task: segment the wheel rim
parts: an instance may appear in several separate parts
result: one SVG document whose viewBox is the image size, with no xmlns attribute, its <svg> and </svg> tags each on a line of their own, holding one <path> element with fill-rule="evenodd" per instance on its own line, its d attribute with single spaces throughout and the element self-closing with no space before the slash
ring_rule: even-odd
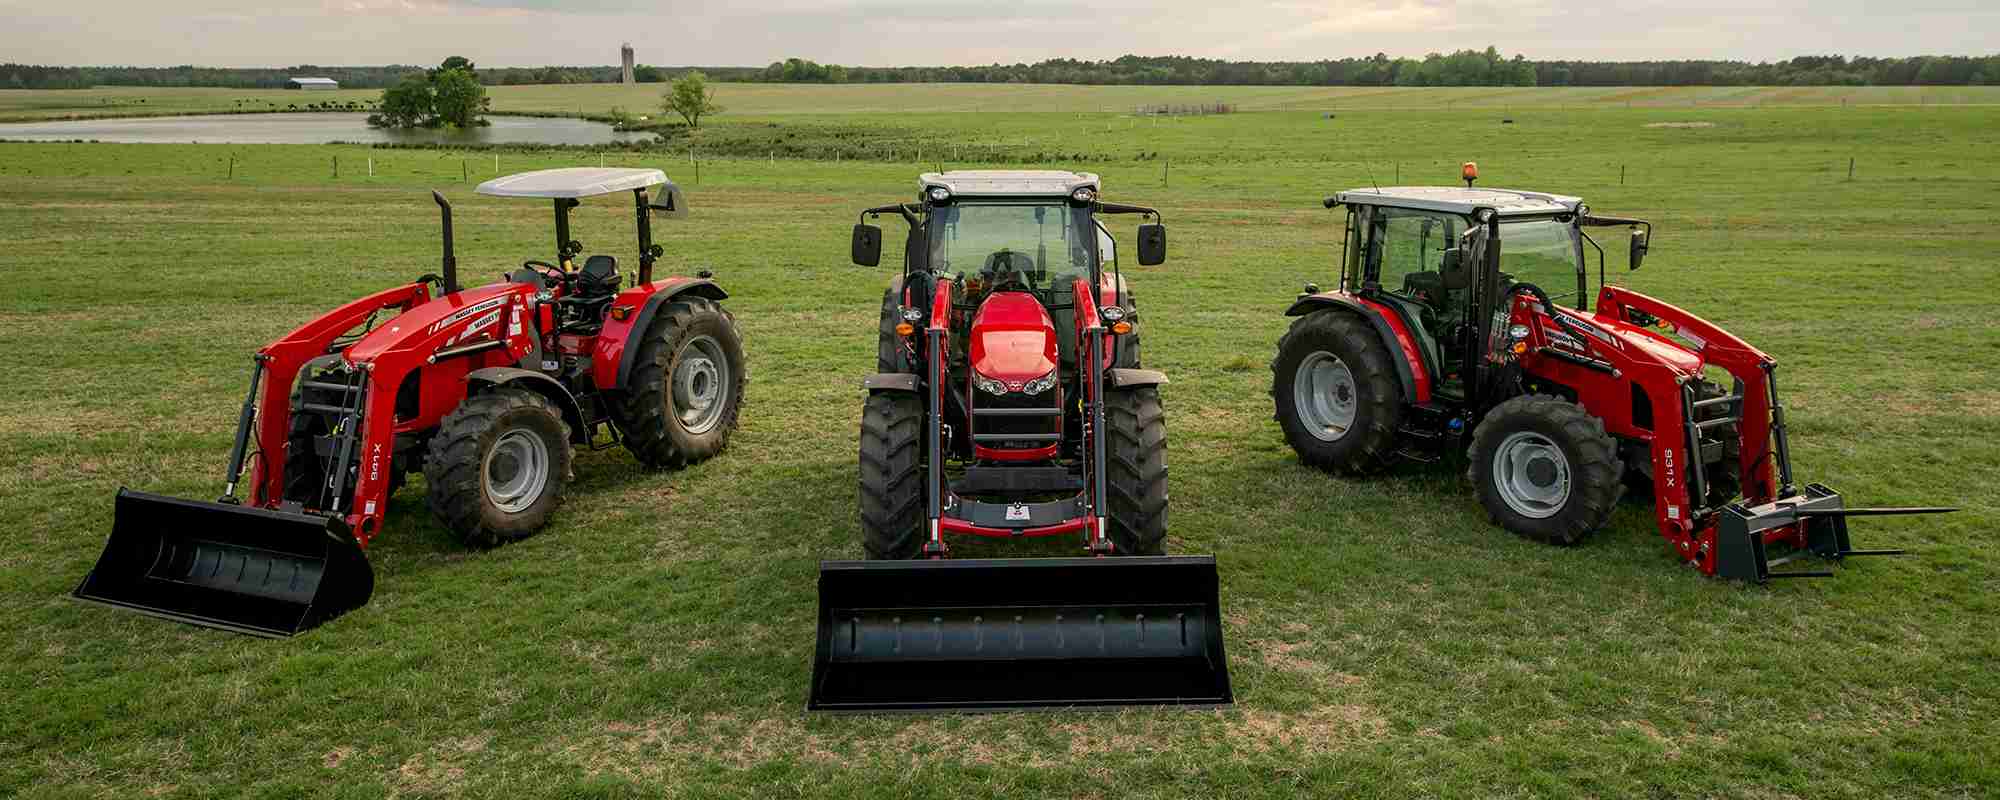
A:
<svg viewBox="0 0 2000 800">
<path fill-rule="evenodd" d="M 729 364 L 718 341 L 709 336 L 700 336 L 684 344 L 677 355 L 671 390 L 671 411 L 685 431 L 692 434 L 706 433 L 720 422 L 727 404 L 732 379 Z"/>
<path fill-rule="evenodd" d="M 1358 408 L 1357 387 L 1351 371 L 1340 358 L 1326 351 L 1315 351 L 1302 360 L 1295 372 L 1293 387 L 1294 404 L 1301 421 L 1309 433 L 1321 441 L 1334 441 L 1343 437 L 1353 427 Z"/>
<path fill-rule="evenodd" d="M 516 429 L 503 434 L 484 459 L 482 474 L 487 496 L 496 508 L 505 513 L 520 513 L 539 500 L 548 481 L 550 459 L 547 446 L 541 437 L 528 430 Z"/>
<path fill-rule="evenodd" d="M 1492 460 L 1492 476 L 1501 499 L 1515 512 L 1529 518 L 1541 519 L 1553 516 L 1561 510 L 1570 496 L 1572 485 L 1568 460 L 1559 447 L 1550 439 L 1538 433 L 1523 431 L 1508 435 L 1495 450 Z"/>
</svg>

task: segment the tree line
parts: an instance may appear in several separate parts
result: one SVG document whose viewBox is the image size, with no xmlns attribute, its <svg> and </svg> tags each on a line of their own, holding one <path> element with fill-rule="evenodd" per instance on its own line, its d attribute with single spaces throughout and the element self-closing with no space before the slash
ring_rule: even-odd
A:
<svg viewBox="0 0 2000 800">
<path fill-rule="evenodd" d="M 870 67 L 823 64 L 795 57 L 761 67 L 635 67 L 635 79 L 642 83 L 665 82 L 699 69 L 713 80 L 735 82 L 829 83 L 1011 83 L 1184 85 L 1473 86 L 1906 85 L 2000 85 L 2000 54 L 1981 56 L 1846 57 L 1837 55 L 1807 56 L 1772 62 L 1712 60 L 1640 61 L 1533 60 L 1518 54 L 1507 58 L 1491 46 L 1483 51 L 1467 50 L 1397 58 L 1381 53 L 1366 57 L 1284 62 L 1236 61 L 1178 56 L 1123 56 L 1110 60 L 1051 59 L 1030 64 L 932 67 Z M 121 86 L 282 88 L 287 77 L 330 77 L 349 88 L 388 88 L 424 68 L 413 66 L 334 67 L 313 65 L 243 69 L 193 67 L 57 67 L 0 63 L 0 88 L 51 89 Z M 484 85 L 610 83 L 621 80 L 618 66 L 483 67 L 478 74 Z"/>
</svg>

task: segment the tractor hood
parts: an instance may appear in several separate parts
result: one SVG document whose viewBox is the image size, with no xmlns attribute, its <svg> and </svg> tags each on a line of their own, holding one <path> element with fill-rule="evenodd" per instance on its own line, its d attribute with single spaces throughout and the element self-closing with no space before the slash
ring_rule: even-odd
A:
<svg viewBox="0 0 2000 800">
<path fill-rule="evenodd" d="M 1607 347 L 1616 348 L 1630 357 L 1654 361 L 1685 375 L 1699 375 L 1703 369 L 1704 361 L 1700 354 L 1673 340 L 1651 330 L 1620 321 L 1599 316 L 1583 317 L 1571 315 L 1572 320 L 1581 319 L 1586 323 L 1584 327 L 1593 333 L 1593 347 L 1602 348 Z"/>
<path fill-rule="evenodd" d="M 1005 291 L 992 293 L 980 306 L 971 323 L 969 351 L 971 368 L 978 374 L 1008 384 L 1009 390 L 1018 390 L 1020 384 L 1048 374 L 1057 368 L 1058 342 L 1053 320 L 1037 299 L 1024 292 Z"/>
</svg>

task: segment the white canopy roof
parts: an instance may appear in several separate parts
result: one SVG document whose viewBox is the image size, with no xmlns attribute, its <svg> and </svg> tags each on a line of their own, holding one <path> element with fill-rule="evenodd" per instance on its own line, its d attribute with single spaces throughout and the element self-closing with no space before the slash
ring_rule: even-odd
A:
<svg viewBox="0 0 2000 800">
<path fill-rule="evenodd" d="M 1552 214 L 1576 211 L 1582 199 L 1575 197 L 1524 191 L 1446 186 L 1353 189 L 1339 193 L 1336 198 L 1341 203 L 1409 208 L 1467 214 L 1480 207 L 1492 208 L 1502 216 Z"/>
<path fill-rule="evenodd" d="M 581 198 L 633 190 L 670 182 L 664 173 L 659 169 L 575 167 L 540 170 L 505 176 L 483 182 L 474 190 L 480 194 L 503 197 L 557 198 Z"/>
<path fill-rule="evenodd" d="M 1097 187 L 1100 181 L 1096 174 L 1054 170 L 954 170 L 941 173 L 925 173 L 919 177 L 920 189 L 931 186 L 942 186 L 955 195 L 977 196 L 1012 195 L 1040 196 L 1045 195 L 1066 196 L 1076 188 L 1084 186 Z"/>
</svg>

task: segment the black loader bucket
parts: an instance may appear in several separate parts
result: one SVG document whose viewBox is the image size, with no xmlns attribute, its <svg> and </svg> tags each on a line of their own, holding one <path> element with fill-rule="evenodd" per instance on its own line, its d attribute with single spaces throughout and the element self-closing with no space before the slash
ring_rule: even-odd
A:
<svg viewBox="0 0 2000 800">
<path fill-rule="evenodd" d="M 1218 705 L 1233 702 L 1221 633 L 1216 562 L 1212 556 L 823 562 L 820 574 L 818 636 L 808 709 L 820 711 L 923 711 L 1143 705 Z"/>
<path fill-rule="evenodd" d="M 74 592 L 73 597 L 198 625 L 267 637 L 289 637 L 367 603 L 373 590 L 373 573 L 360 549 L 337 521 L 321 516 L 167 497 L 121 489 L 117 497 L 113 530 L 99 561 Z"/>
</svg>

